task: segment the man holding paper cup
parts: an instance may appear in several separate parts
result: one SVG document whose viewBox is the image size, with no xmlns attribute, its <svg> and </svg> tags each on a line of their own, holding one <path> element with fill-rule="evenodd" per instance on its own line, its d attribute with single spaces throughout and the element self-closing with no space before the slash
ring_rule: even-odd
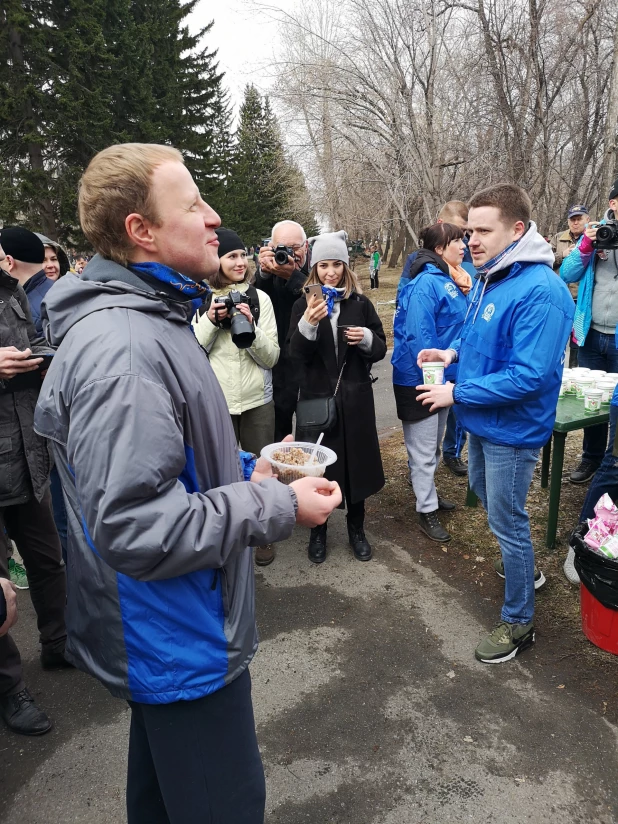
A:
<svg viewBox="0 0 618 824">
<path fill-rule="evenodd" d="M 567 288 L 553 275 L 553 252 L 531 221 L 531 203 L 527 194 L 517 186 L 507 184 L 490 187 L 476 194 L 469 203 L 470 250 L 478 276 L 461 336 L 448 350 L 423 349 L 418 356 L 419 368 L 428 362 L 459 363 L 457 385 L 418 386 L 420 400 L 433 411 L 456 404 L 458 417 L 469 434 L 469 483 L 487 511 L 489 526 L 499 542 L 502 559 L 494 564 L 499 575 L 505 578 L 505 599 L 499 624 L 475 649 L 476 659 L 486 663 L 500 663 L 511 659 L 534 643 L 534 590 L 544 583 L 544 576 L 534 568 L 534 554 L 525 502 L 540 449 L 551 436 L 560 386 L 565 346 L 572 326 L 574 306 Z"/>
</svg>

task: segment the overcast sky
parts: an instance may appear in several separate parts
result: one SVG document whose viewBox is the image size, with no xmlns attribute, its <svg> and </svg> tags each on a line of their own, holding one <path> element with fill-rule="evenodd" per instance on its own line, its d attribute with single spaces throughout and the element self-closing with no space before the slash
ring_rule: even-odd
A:
<svg viewBox="0 0 618 824">
<path fill-rule="evenodd" d="M 268 89 L 270 82 L 268 64 L 273 52 L 273 47 L 276 43 L 276 26 L 269 18 L 267 12 L 256 12 L 256 3 L 252 0 L 200 0 L 188 21 L 191 31 L 194 32 L 214 19 L 214 25 L 208 38 L 208 46 L 217 48 L 220 67 L 226 74 L 224 82 L 231 93 L 235 104 L 241 101 L 244 87 L 249 82 L 253 82 L 262 92 Z M 295 0 L 269 0 L 269 6 L 285 9 L 293 8 Z"/>
</svg>

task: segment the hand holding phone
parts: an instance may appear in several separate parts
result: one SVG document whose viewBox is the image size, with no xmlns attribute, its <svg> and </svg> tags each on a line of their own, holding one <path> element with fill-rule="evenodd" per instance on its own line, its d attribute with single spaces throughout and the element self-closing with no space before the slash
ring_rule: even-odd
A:
<svg viewBox="0 0 618 824">
<path fill-rule="evenodd" d="M 307 303 L 309 304 L 310 298 L 312 295 L 318 298 L 322 298 L 322 288 L 320 284 L 311 284 L 303 287 L 303 290 L 306 296 Z"/>
</svg>

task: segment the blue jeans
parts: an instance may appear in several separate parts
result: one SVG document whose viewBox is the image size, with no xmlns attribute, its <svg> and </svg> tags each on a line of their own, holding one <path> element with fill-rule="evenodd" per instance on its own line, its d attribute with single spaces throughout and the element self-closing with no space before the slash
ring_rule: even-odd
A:
<svg viewBox="0 0 618 824">
<path fill-rule="evenodd" d="M 459 424 L 459 445 L 457 441 L 457 425 L 458 423 L 454 407 L 450 407 L 445 433 L 442 446 L 442 454 L 444 458 L 455 458 L 460 456 L 467 439 L 467 433 Z"/>
<path fill-rule="evenodd" d="M 485 439 L 470 434 L 468 444 L 469 483 L 487 512 L 489 526 L 500 544 L 505 576 L 505 599 L 501 615 L 503 622 L 525 624 L 532 621 L 534 613 L 534 553 L 530 534 L 529 517 L 524 507 L 535 467 L 539 456 L 539 450 L 493 444 Z"/>
<path fill-rule="evenodd" d="M 587 335 L 583 346 L 579 348 L 578 357 L 579 366 L 588 368 L 592 370 L 603 370 L 607 372 L 618 372 L 618 351 L 616 347 L 614 334 L 609 335 L 603 334 L 591 328 Z M 584 430 L 583 443 L 583 459 L 592 461 L 596 466 L 600 464 L 606 451 L 608 439 L 608 428 L 606 423 L 596 426 L 588 427 Z"/>
<path fill-rule="evenodd" d="M 608 493 L 613 500 L 618 499 L 618 459 L 612 455 L 618 419 L 618 406 L 610 406 L 609 441 L 608 446 L 600 466 L 592 481 L 586 497 L 580 517 L 580 523 L 594 516 L 594 507 L 603 494 Z"/>
</svg>

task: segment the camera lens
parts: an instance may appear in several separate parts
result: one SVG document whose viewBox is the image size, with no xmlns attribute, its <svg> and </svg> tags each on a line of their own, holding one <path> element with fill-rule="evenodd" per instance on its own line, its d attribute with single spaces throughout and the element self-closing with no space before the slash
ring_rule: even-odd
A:
<svg viewBox="0 0 618 824">
<path fill-rule="evenodd" d="M 234 309 L 232 314 L 230 328 L 232 340 L 237 347 L 242 349 L 249 348 L 254 341 L 256 336 L 252 323 L 246 318 L 244 314 L 236 309 Z"/>
<path fill-rule="evenodd" d="M 282 250 L 278 250 L 274 252 L 274 257 L 276 264 L 282 266 L 288 263 L 288 255 L 286 251 Z"/>
</svg>

